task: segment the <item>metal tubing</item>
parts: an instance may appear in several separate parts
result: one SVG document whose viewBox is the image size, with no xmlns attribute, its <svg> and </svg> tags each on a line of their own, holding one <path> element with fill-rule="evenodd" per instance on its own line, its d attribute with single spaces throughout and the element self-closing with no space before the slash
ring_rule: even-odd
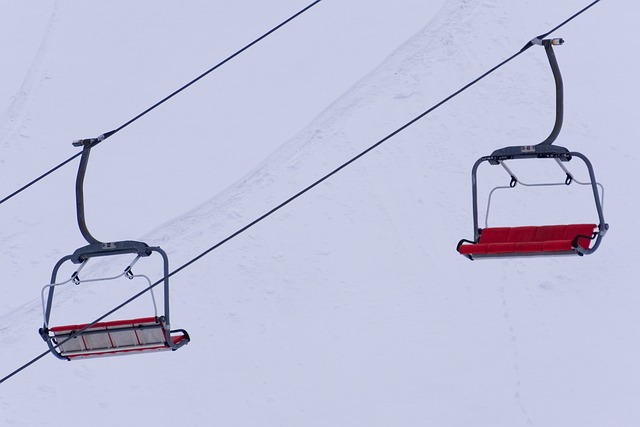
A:
<svg viewBox="0 0 640 427">
<path fill-rule="evenodd" d="M 163 259 L 163 268 L 164 302 L 164 315 L 167 325 L 170 325 L 169 306 L 169 264 L 168 257 L 165 251 L 159 247 L 149 247 L 150 251 L 159 253 Z"/>
<path fill-rule="evenodd" d="M 85 217 L 84 197 L 83 186 L 92 143 L 90 142 L 83 142 L 83 149 L 77 176 L 76 183 L 76 194 L 77 216 L 78 225 L 83 236 L 89 244 L 100 244 L 101 242 L 92 236 L 87 227 Z M 90 141 L 89 139 L 84 141 Z"/>
<path fill-rule="evenodd" d="M 45 318 L 44 327 L 48 329 L 48 324 L 49 322 L 52 305 L 54 290 L 55 286 L 51 286 L 48 293 L 47 302 L 45 313 Z M 57 262 L 52 272 L 50 284 L 55 284 L 57 279 L 57 274 L 60 267 L 67 261 L 71 259 L 71 255 L 64 257 Z"/>
<path fill-rule="evenodd" d="M 150 251 L 159 253 L 163 259 L 163 271 L 164 275 L 163 279 L 164 291 L 164 321 L 165 329 L 164 331 L 167 344 L 168 344 L 173 350 L 175 346 L 171 337 L 170 326 L 169 295 L 169 264 L 168 257 L 165 251 L 158 247 L 149 247 Z"/>
<path fill-rule="evenodd" d="M 61 356 L 54 346 L 49 335 L 48 328 L 53 301 L 55 286 L 50 286 L 49 291 L 47 299 L 47 303 L 44 315 L 45 316 L 43 326 L 44 327 L 40 329 L 40 333 L 43 339 L 46 341 L 51 353 L 58 358 L 64 360 L 71 360 L 67 358 L 62 356 Z M 64 257 L 57 262 L 53 270 L 50 283 L 55 284 L 56 283 L 57 275 L 59 269 L 63 263 L 71 259 L 71 255 Z"/>
<path fill-rule="evenodd" d="M 479 166 L 486 158 L 479 158 L 475 163 L 472 169 L 472 198 L 474 237 L 474 241 L 478 242 L 480 234 L 478 226 L 478 205 L 477 182 L 477 171 Z"/>
<path fill-rule="evenodd" d="M 605 221 L 601 199 L 598 190 L 594 171 L 591 163 L 589 159 L 581 153 L 577 152 L 571 152 L 570 154 L 583 160 L 583 161 L 587 167 L 590 178 L 596 209 L 598 214 L 599 222 L 598 227 L 599 231 L 596 240 L 591 248 L 581 251 L 585 254 L 591 254 L 598 248 L 604 235 L 610 226 Z"/>
<path fill-rule="evenodd" d="M 552 40 L 543 40 L 542 43 L 544 46 L 554 77 L 556 89 L 556 117 L 554 126 L 549 136 L 542 142 L 537 145 L 551 145 L 555 141 L 559 134 L 563 123 L 563 82 L 558 63 L 553 50 L 552 44 Z"/>
</svg>

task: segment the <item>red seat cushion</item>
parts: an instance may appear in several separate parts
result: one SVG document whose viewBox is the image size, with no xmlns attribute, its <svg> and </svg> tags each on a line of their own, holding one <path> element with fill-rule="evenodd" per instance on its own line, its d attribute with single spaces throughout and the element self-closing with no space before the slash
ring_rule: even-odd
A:
<svg viewBox="0 0 640 427">
<path fill-rule="evenodd" d="M 460 254 L 465 255 L 481 255 L 487 253 L 488 244 L 479 243 L 477 244 L 464 244 L 459 246 L 458 250 Z"/>
<path fill-rule="evenodd" d="M 535 241 L 535 235 L 538 227 L 532 226 L 525 226 L 521 227 L 513 227 L 509 229 L 508 242 L 518 242 L 516 243 L 525 242 L 530 242 Z"/>
<path fill-rule="evenodd" d="M 458 249 L 461 254 L 468 255 L 513 254 L 525 254 L 551 252 L 571 252 L 573 248 L 573 240 L 578 236 L 587 236 L 578 239 L 578 245 L 585 249 L 589 248 L 591 237 L 596 227 L 596 224 L 573 224 L 569 225 L 556 225 L 486 228 L 482 230 L 477 244 L 461 244 Z"/>
<path fill-rule="evenodd" d="M 555 240 L 562 240 L 566 226 L 564 225 L 548 225 L 546 226 L 541 226 L 537 228 L 535 236 L 533 240 L 539 242 L 543 242 Z"/>
<path fill-rule="evenodd" d="M 542 242 L 544 252 L 553 252 L 568 251 L 572 250 L 572 240 L 551 240 L 546 242 Z"/>
<path fill-rule="evenodd" d="M 516 243 L 514 242 L 505 242 L 501 243 L 491 243 L 487 245 L 487 253 L 507 253 L 514 252 Z"/>
<path fill-rule="evenodd" d="M 497 227 L 495 228 L 486 228 L 482 230 L 479 240 L 479 243 L 489 243 L 504 242 L 508 241 L 509 234 L 511 227 Z"/>
<path fill-rule="evenodd" d="M 578 244 L 579 246 L 586 249 L 589 248 L 590 243 L 590 239 L 593 234 L 596 227 L 595 224 L 574 224 L 570 225 L 567 225 L 563 237 L 565 239 L 569 239 L 573 241 L 574 238 L 579 235 L 587 236 L 590 238 L 578 238 Z"/>
<path fill-rule="evenodd" d="M 520 242 L 516 243 L 515 248 L 515 252 L 529 253 L 542 252 L 543 250 L 543 242 L 536 242 L 533 241 L 529 242 Z"/>
</svg>

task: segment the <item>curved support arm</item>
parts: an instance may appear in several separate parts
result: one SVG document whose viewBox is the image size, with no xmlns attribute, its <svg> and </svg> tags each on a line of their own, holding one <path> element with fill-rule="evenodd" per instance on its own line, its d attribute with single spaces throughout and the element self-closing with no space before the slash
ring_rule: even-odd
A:
<svg viewBox="0 0 640 427">
<path fill-rule="evenodd" d="M 563 82 L 559 67 L 552 46 L 555 44 L 560 45 L 565 42 L 561 39 L 546 39 L 541 41 L 541 42 L 545 49 L 554 77 L 556 89 L 556 117 L 554 126 L 549 136 L 542 142 L 537 145 L 551 145 L 555 141 L 559 134 L 563 123 Z"/>
<path fill-rule="evenodd" d="M 76 205 L 78 225 L 83 236 L 89 244 L 100 244 L 101 242 L 92 236 L 87 227 L 85 218 L 84 197 L 83 185 L 91 149 L 94 144 L 94 139 L 84 139 L 86 140 L 75 141 L 74 145 L 79 146 L 83 146 L 83 150 L 78 171 L 76 182 Z"/>
</svg>

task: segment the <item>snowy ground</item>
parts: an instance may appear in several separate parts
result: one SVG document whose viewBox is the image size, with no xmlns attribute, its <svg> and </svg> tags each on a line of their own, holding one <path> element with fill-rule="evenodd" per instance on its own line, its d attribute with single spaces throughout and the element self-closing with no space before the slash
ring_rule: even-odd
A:
<svg viewBox="0 0 640 427">
<path fill-rule="evenodd" d="M 558 143 L 590 156 L 606 189 L 605 210 L 611 229 L 599 251 L 591 257 L 470 262 L 454 252 L 457 240 L 472 237 L 469 171 L 476 158 L 504 145 L 531 144 L 545 139 L 553 123 L 553 83 L 542 49 L 533 49 L 282 210 L 173 278 L 173 326 L 188 329 L 194 341 L 176 353 L 63 363 L 49 356 L 0 386 L 0 419 L 6 425 L 123 425 L 412 426 L 635 426 L 640 415 L 637 271 L 629 238 L 638 207 L 633 173 L 639 152 L 633 140 L 638 96 L 635 18 L 638 5 L 603 2 L 557 33 L 568 42 L 556 50 L 567 88 L 565 125 Z M 169 251 L 174 268 L 191 259 L 405 123 L 583 7 L 585 2 L 454 0 L 431 2 L 325 2 L 178 98 L 95 149 L 87 180 L 88 224 L 102 240 L 140 239 Z M 8 58 L 0 87 L 0 189 L 3 195 L 76 152 L 69 141 L 111 130 L 305 5 L 285 0 L 275 6 L 249 0 L 227 4 L 199 1 L 182 7 L 166 2 L 49 2 L 2 3 L 0 47 Z M 73 195 L 75 163 L 0 207 L 1 238 L 0 365 L 4 375 L 46 349 L 36 332 L 41 323 L 39 293 L 57 259 L 84 244 L 76 228 Z M 89 321 L 123 299 L 119 289 L 98 286 L 62 292 L 57 307 L 61 321 Z M 589 202 L 562 203 L 518 193 L 496 221 L 554 217 L 589 214 Z M 113 268 L 103 261 L 87 273 L 98 274 Z M 146 300 L 129 309 L 145 311 Z"/>
</svg>

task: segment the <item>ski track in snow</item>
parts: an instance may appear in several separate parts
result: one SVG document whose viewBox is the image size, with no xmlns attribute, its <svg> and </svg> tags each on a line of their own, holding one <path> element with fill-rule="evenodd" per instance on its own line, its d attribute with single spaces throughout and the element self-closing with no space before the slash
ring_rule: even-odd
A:
<svg viewBox="0 0 640 427">
<path fill-rule="evenodd" d="M 502 285 L 499 290 L 501 297 L 501 304 L 504 310 L 503 317 L 505 320 L 508 331 L 509 340 L 512 352 L 513 364 L 512 362 L 513 375 L 515 380 L 513 397 L 519 410 L 523 415 L 527 424 L 530 425 L 534 425 L 529 415 L 524 402 L 525 398 L 523 395 L 523 379 L 520 367 L 521 362 L 520 359 L 518 345 L 518 341 L 514 325 L 511 320 L 511 312 L 506 293 L 505 285 Z M 508 283 L 508 277 L 503 274 L 502 278 L 504 283 Z"/>
<path fill-rule="evenodd" d="M 11 392 L 0 396 L 1 418 L 8 425 L 55 425 L 72 389 L 77 410 L 68 425 L 84 425 L 89 418 L 98 425 L 111 426 L 114 412 L 136 424 L 167 422 L 166 399 L 149 396 L 148 389 L 171 390 L 174 405 L 183 409 L 185 425 L 344 426 L 490 426 L 601 427 L 600 420 L 616 416 L 634 426 L 634 386 L 630 386 L 629 403 L 620 403 L 621 391 L 607 383 L 601 390 L 589 383 L 593 370 L 612 370 L 606 351 L 594 356 L 580 338 L 594 336 L 616 349 L 633 348 L 633 330 L 625 331 L 625 345 L 609 341 L 608 331 L 576 331 L 581 321 L 593 328 L 592 306 L 602 302 L 589 294 L 605 280 L 623 280 L 605 269 L 616 269 L 622 262 L 605 248 L 591 258 L 563 263 L 468 261 L 454 253 L 456 230 L 469 231 L 468 172 L 476 152 L 540 132 L 539 126 L 519 119 L 523 111 L 538 113 L 545 91 L 532 84 L 513 84 L 524 71 L 515 64 L 487 81 L 396 139 L 319 187 L 310 194 L 177 277 L 173 283 L 175 324 L 192 332 L 194 341 L 182 351 L 169 355 L 63 363 L 50 358 L 4 386 Z M 246 224 L 409 119 L 469 77 L 487 61 L 475 39 L 497 50 L 506 50 L 504 37 L 521 7 L 488 0 L 453 0 L 423 29 L 331 105 L 306 128 L 233 185 L 201 205 L 151 231 L 146 237 L 168 251 L 174 267 Z M 41 318 L 40 298 L 16 305 L 0 321 L 6 370 L 45 346 L 34 330 Z M 0 129 L 0 143 L 29 129 L 29 107 L 43 78 L 42 62 L 55 21 L 56 3 L 35 59 Z M 21 230 L 3 237 L 5 268 L 26 268 L 12 253 L 25 238 Z M 61 291 L 57 311 L 88 310 L 89 297 Z M 634 361 L 616 353 L 626 363 L 621 369 L 635 382 Z M 498 121 L 464 105 L 480 110 L 492 108 Z M 596 306 L 598 315 L 618 307 Z M 60 256 L 49 249 L 43 262 Z M 571 305 L 577 295 L 590 304 Z M 98 263 L 92 271 L 100 274 L 107 269 Z M 553 377 L 559 372 L 568 378 L 565 383 Z M 494 33 L 481 25 L 496 25 Z M 614 207 L 614 214 L 630 215 Z M 208 191 L 199 185 L 191 191 Z"/>
<path fill-rule="evenodd" d="M 13 140 L 18 136 L 25 138 L 29 136 L 23 132 L 28 127 L 29 113 L 29 109 L 34 97 L 37 95 L 37 89 L 47 77 L 43 70 L 43 66 L 47 52 L 50 36 L 53 31 L 57 20 L 58 4 L 57 0 L 53 0 L 52 10 L 49 18 L 39 46 L 19 90 L 12 98 L 12 100 L 0 122 L 0 144 L 6 149 Z"/>
</svg>

